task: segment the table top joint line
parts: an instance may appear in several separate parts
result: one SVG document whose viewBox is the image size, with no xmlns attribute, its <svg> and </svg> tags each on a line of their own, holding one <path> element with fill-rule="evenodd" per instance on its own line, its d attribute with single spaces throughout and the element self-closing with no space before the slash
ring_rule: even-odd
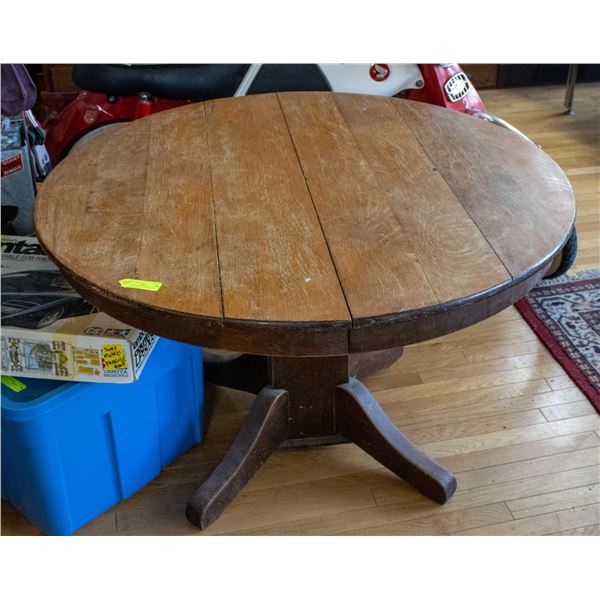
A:
<svg viewBox="0 0 600 600">
<path fill-rule="evenodd" d="M 210 196 L 213 215 L 213 232 L 215 243 L 215 249 L 220 292 L 221 314 L 221 323 L 224 324 L 225 318 L 224 302 L 223 285 L 221 273 L 221 265 L 218 239 L 217 220 L 217 213 L 215 203 L 213 182 L 212 175 L 212 167 L 209 128 L 209 118 L 207 114 L 207 105 L 212 112 L 212 100 L 202 104 L 205 127 L 206 145 L 207 150 L 209 183 L 210 185 Z"/>
<path fill-rule="evenodd" d="M 375 187 L 379 193 L 380 197 L 386 197 L 387 203 L 395 222 L 401 227 L 401 224 L 394 208 L 389 201 L 388 194 L 381 192 L 375 173 L 373 173 L 369 159 L 365 154 L 355 134 L 340 108 L 336 98 L 336 94 L 332 94 L 333 101 L 336 108 L 337 112 L 351 136 L 355 146 L 368 167 L 370 173 L 375 184 Z M 423 275 L 433 295 L 438 303 L 442 305 L 442 301 L 431 282 L 429 276 L 416 256 L 413 264 L 414 264 Z"/>
<path fill-rule="evenodd" d="M 389 97 L 387 98 L 388 102 L 391 106 L 398 119 L 405 125 L 413 138 L 417 143 L 441 177 L 444 183 L 448 188 L 482 236 L 512 281 L 514 282 L 515 278 L 502 259 L 498 254 L 496 250 L 482 230 L 477 222 L 472 216 L 469 211 L 464 205 L 454 191 L 442 173 L 437 167 L 427 150 L 413 130 L 408 122 L 404 118 L 395 108 L 394 104 Z"/>
<path fill-rule="evenodd" d="M 348 338 L 350 335 L 350 331 L 354 326 L 354 320 L 342 281 L 335 261 L 319 214 L 317 209 L 309 183 L 308 178 L 305 172 L 295 143 L 289 127 L 285 112 L 281 103 L 280 94 L 276 93 L 277 98 L 280 110 L 282 114 L 294 152 L 296 156 L 299 167 L 300 167 L 307 191 L 311 200 L 311 203 L 321 230 L 330 258 L 332 264 L 345 302 L 350 320 L 350 326 L 348 329 Z"/>
<path fill-rule="evenodd" d="M 145 148 L 146 155 L 144 175 L 144 202 L 141 219 L 142 224 L 141 233 L 139 237 L 138 248 L 136 255 L 136 260 L 134 272 L 134 278 L 137 278 L 139 274 L 138 269 L 138 262 L 141 252 L 144 239 L 145 225 L 147 210 L 148 186 L 148 167 L 152 135 L 154 128 L 151 126 L 155 123 L 151 123 L 147 125 L 148 127 L 147 142 Z"/>
</svg>

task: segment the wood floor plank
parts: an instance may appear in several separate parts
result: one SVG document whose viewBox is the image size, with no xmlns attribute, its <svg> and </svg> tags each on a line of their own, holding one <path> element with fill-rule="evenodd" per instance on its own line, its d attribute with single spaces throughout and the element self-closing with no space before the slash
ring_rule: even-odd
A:
<svg viewBox="0 0 600 600">
<path fill-rule="evenodd" d="M 470 337 L 459 337 L 454 334 L 433 340 L 423 342 L 422 345 L 426 345 L 440 349 L 451 350 L 464 350 L 476 345 L 484 344 L 492 339 L 498 339 L 504 336 L 513 343 L 526 342 L 534 342 L 539 340 L 533 331 L 525 329 L 508 333 L 502 331 L 498 332 L 492 337 L 489 332 L 472 329 Z"/>
<path fill-rule="evenodd" d="M 350 535 L 362 535 L 366 536 L 377 535 L 448 535 L 468 529 L 502 523 L 512 520 L 511 514 L 504 503 L 500 503 L 476 508 L 443 513 L 437 515 L 392 523 L 388 522 L 382 525 L 346 532 Z"/>
<path fill-rule="evenodd" d="M 539 409 L 543 413 L 546 407 L 559 409 L 562 403 L 579 404 L 572 401 L 580 399 L 584 395 L 577 389 L 564 391 L 522 395 L 506 399 L 501 397 L 497 400 L 492 396 L 476 396 L 468 398 L 467 405 L 456 401 L 456 406 L 445 404 L 446 399 L 437 398 L 427 404 L 432 404 L 427 411 L 422 410 L 422 399 L 411 402 L 407 401 L 389 406 L 386 412 L 394 421 L 402 426 L 439 424 L 510 413 L 533 409 Z M 586 409 L 580 414 L 573 414 L 569 416 L 582 416 L 594 413 Z M 585 399 L 580 402 L 586 402 L 589 406 L 589 401 Z"/>
<path fill-rule="evenodd" d="M 397 398 L 395 389 L 384 390 L 376 393 L 377 398 L 388 413 L 398 415 L 397 419 L 401 421 L 403 416 L 421 415 L 425 419 L 438 410 L 456 409 L 486 405 L 492 406 L 498 402 L 518 401 L 518 397 L 523 399 L 523 405 L 527 405 L 527 398 L 532 398 L 552 393 L 552 391 L 544 379 L 532 380 L 503 385 L 496 385 L 486 388 L 477 389 L 466 392 L 461 391 L 451 392 L 447 394 L 436 394 L 429 397 L 425 403 L 422 397 L 405 396 Z M 542 405 L 549 405 L 571 400 L 572 401 L 580 399 L 579 390 L 567 390 L 568 394 L 575 394 L 564 398 L 559 395 L 564 391 L 556 392 L 557 396 L 548 396 L 548 400 L 537 400 Z"/>
<path fill-rule="evenodd" d="M 567 375 L 558 375 L 550 377 L 545 377 L 550 387 L 554 390 L 564 390 L 574 388 L 575 384 L 573 380 Z"/>
<path fill-rule="evenodd" d="M 539 371 L 543 372 L 548 365 L 552 365 L 551 373 L 556 370 L 556 361 L 550 356 L 534 354 L 533 353 L 512 357 L 502 358 L 465 365 L 459 365 L 451 367 L 438 367 L 422 368 L 417 371 L 419 376 L 423 383 L 427 383 L 441 380 L 446 381 L 476 375 L 488 373 L 496 373 L 530 367 L 536 367 Z"/>
<path fill-rule="evenodd" d="M 432 355 L 428 350 L 424 350 L 420 345 L 406 347 L 402 356 L 402 360 L 394 364 L 394 371 L 399 370 L 414 370 L 418 367 L 428 366 L 446 366 L 466 363 L 466 359 L 461 351 L 451 352 L 447 352 L 443 354 Z M 391 372 L 391 369 L 387 369 L 369 377 L 369 381 L 375 381 L 384 374 Z"/>
<path fill-rule="evenodd" d="M 369 481 L 378 481 L 382 478 L 378 472 L 371 474 L 367 472 L 311 482 L 281 486 L 278 490 L 278 501 L 269 503 L 266 509 L 266 499 L 271 497 L 272 492 L 268 490 L 242 491 L 228 507 L 228 519 L 218 519 L 207 531 L 212 535 L 226 533 L 236 530 L 271 525 L 287 518 L 292 514 L 299 518 L 304 518 L 325 514 L 334 514 L 346 511 L 353 507 L 374 507 L 375 503 L 370 488 Z M 141 510 L 119 512 L 118 519 L 119 532 L 139 527 L 139 519 L 168 522 L 181 520 L 181 512 L 164 515 L 162 506 L 151 506 Z M 182 494 L 178 505 L 185 507 L 186 497 Z M 363 477 L 362 483 L 358 480 Z"/>
<path fill-rule="evenodd" d="M 553 536 L 600 536 L 600 524 L 595 524 L 593 525 L 585 526 L 573 529 L 569 529 L 564 531 L 549 533 L 545 535 Z"/>
<path fill-rule="evenodd" d="M 495 315 L 499 318 L 494 318 L 486 319 L 477 323 L 470 328 L 464 328 L 450 334 L 453 341 L 471 339 L 475 333 L 478 334 L 495 333 L 499 334 L 511 332 L 524 332 L 528 331 L 528 324 L 521 319 L 508 319 L 503 315 Z"/>
<path fill-rule="evenodd" d="M 0 529 L 0 534 L 3 536 L 37 536 L 44 535 L 42 531 L 34 525 L 24 516 L 15 509 L 7 502 L 2 499 L 2 519 Z"/>
<path fill-rule="evenodd" d="M 117 513 L 114 509 L 104 513 L 100 516 L 81 528 L 76 533 L 76 535 L 91 536 L 89 535 L 100 536 L 114 535 L 117 531 Z"/>
<path fill-rule="evenodd" d="M 562 454 L 570 454 L 588 448 L 595 448 L 599 447 L 600 438 L 592 432 L 581 433 L 556 437 L 502 447 L 476 451 L 459 455 L 444 457 L 444 464 L 455 473 L 497 466 L 501 466 L 528 460 Z"/>
<path fill-rule="evenodd" d="M 587 398 L 576 402 L 570 402 L 565 404 L 545 407 L 540 409 L 545 418 L 549 421 L 561 420 L 562 419 L 595 414 L 595 409 L 587 399 Z M 560 391 L 564 394 L 565 390 Z"/>
<path fill-rule="evenodd" d="M 469 348 L 462 349 L 461 351 L 467 362 L 483 362 L 497 358 L 512 357 L 530 354 L 537 354 L 548 357 L 549 353 L 544 347 L 541 347 L 538 340 L 526 342 L 512 342 L 504 344 L 474 344 Z"/>
<path fill-rule="evenodd" d="M 448 380 L 406 386 L 383 393 L 377 393 L 377 390 L 373 390 L 377 398 L 382 404 L 392 400 L 399 401 L 420 398 L 434 397 L 439 394 L 455 392 L 465 392 L 479 389 L 537 380 L 544 377 L 555 379 L 554 374 L 565 373 L 559 363 L 549 363 L 539 367 L 528 367 L 520 369 L 516 369 L 502 373 L 493 373 Z M 565 383 L 563 389 L 566 389 Z"/>
<path fill-rule="evenodd" d="M 486 433 L 494 433 L 499 430 L 508 431 L 547 422 L 539 410 L 527 410 L 501 414 L 487 415 L 480 417 L 473 417 L 452 422 L 431 423 L 427 422 L 410 425 L 402 424 L 402 429 L 416 444 L 423 445 L 430 443 L 441 443 L 445 440 L 452 440 L 465 437 L 482 435 Z"/>
<path fill-rule="evenodd" d="M 510 481 L 476 487 L 464 490 L 458 489 L 455 495 L 461 506 L 465 503 L 471 506 L 485 505 L 494 502 L 494 498 L 502 497 L 505 502 L 534 495 L 596 484 L 600 481 L 600 468 L 597 464 L 592 466 L 578 468 L 551 474 L 544 474 L 514 481 Z M 387 485 L 372 489 L 374 499 L 378 505 L 398 502 L 405 492 L 397 486 Z"/>
<path fill-rule="evenodd" d="M 508 502 L 507 505 L 514 519 L 519 519 L 554 512 L 579 506 L 586 506 L 592 504 L 598 504 L 600 501 L 600 484 L 593 484 L 576 488 L 543 494 L 520 499 Z"/>
<path fill-rule="evenodd" d="M 548 456 L 463 472 L 458 475 L 459 487 L 464 490 L 511 481 L 516 481 L 539 475 L 544 475 L 600 464 L 600 449 L 596 446 L 581 450 Z M 509 506 L 512 512 L 511 502 Z"/>
<path fill-rule="evenodd" d="M 369 382 L 369 388 L 373 393 L 382 390 L 388 390 L 409 385 L 418 385 L 423 383 L 416 370 L 402 369 L 392 368 L 364 380 Z"/>
<path fill-rule="evenodd" d="M 594 431 L 598 426 L 599 421 L 597 415 L 586 416 L 506 430 L 443 441 L 424 444 L 423 449 L 429 454 L 436 457 L 450 456 L 490 448 L 498 448 L 510 445 L 588 431 Z"/>
<path fill-rule="evenodd" d="M 579 507 L 508 522 L 466 530 L 458 533 L 458 535 L 543 535 L 570 528 L 574 528 L 598 524 L 600 520 L 600 504 Z"/>
</svg>

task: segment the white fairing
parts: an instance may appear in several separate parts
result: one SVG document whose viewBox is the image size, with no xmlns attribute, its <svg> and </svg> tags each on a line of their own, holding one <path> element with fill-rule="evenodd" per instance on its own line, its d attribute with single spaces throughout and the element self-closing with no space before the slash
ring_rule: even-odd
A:
<svg viewBox="0 0 600 600">
<path fill-rule="evenodd" d="M 392 96 L 404 90 L 422 87 L 416 83 L 422 81 L 422 77 L 417 64 L 388 64 L 391 70 L 388 78 L 380 82 L 373 80 L 369 73 L 372 64 L 340 63 L 325 63 L 318 65 L 331 86 L 332 91 L 338 92 L 359 93 L 387 96 Z"/>
</svg>

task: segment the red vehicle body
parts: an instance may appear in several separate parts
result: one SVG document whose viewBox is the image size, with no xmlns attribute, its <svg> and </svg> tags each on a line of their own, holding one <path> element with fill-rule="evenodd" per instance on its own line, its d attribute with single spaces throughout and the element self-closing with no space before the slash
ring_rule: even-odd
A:
<svg viewBox="0 0 600 600">
<path fill-rule="evenodd" d="M 154 97 L 145 101 L 136 96 L 124 96 L 114 100 L 104 94 L 82 91 L 77 97 L 60 112 L 48 118 L 44 124 L 47 133 L 45 142 L 52 164 L 55 165 L 66 156 L 74 144 L 86 134 L 93 130 L 110 123 L 127 122 L 158 112 L 180 106 L 187 103 L 177 100 L 169 100 Z"/>
<path fill-rule="evenodd" d="M 53 165 L 55 165 L 66 156 L 74 144 L 86 134 L 107 124 L 130 121 L 155 113 L 189 103 L 187 100 L 171 100 L 145 94 L 130 96 L 112 97 L 102 93 L 83 91 L 60 112 L 50 117 L 44 124 L 47 134 L 45 143 Z M 400 95 L 408 99 L 441 106 L 464 113 L 474 113 L 485 111 L 485 107 L 475 88 L 466 80 L 469 88 L 467 94 L 455 101 L 451 100 L 449 92 L 445 87 L 454 76 L 461 74 L 466 77 L 458 64 L 425 64 L 418 66 L 422 74 L 423 84 L 420 88 L 407 90 Z"/>
<path fill-rule="evenodd" d="M 418 89 L 410 89 L 405 98 L 412 100 L 445 107 L 460 112 L 472 114 L 486 110 L 485 106 L 474 86 L 469 81 L 469 90 L 465 96 L 455 101 L 451 100 L 445 86 L 454 76 L 461 74 L 467 78 L 460 66 L 456 64 L 445 65 L 431 64 L 419 65 L 425 85 Z"/>
</svg>

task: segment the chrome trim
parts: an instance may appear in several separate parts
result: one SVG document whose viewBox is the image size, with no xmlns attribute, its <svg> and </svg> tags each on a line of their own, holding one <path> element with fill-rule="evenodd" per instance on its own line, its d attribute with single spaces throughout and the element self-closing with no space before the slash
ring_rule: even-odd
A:
<svg viewBox="0 0 600 600">
<path fill-rule="evenodd" d="M 535 145 L 537 145 L 527 136 L 515 127 L 506 121 L 497 116 L 490 113 L 483 111 L 471 114 L 475 117 L 479 118 L 509 130 L 516 134 L 523 139 Z"/>
<path fill-rule="evenodd" d="M 257 75 L 259 71 L 263 64 L 251 64 L 247 71 L 234 94 L 233 95 L 234 97 L 245 96 L 250 87 Z"/>
</svg>

